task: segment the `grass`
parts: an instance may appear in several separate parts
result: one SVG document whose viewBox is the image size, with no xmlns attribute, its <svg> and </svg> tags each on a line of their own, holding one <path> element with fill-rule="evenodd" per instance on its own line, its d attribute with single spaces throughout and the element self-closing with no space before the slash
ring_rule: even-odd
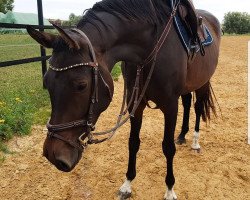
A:
<svg viewBox="0 0 250 200">
<path fill-rule="evenodd" d="M 10 139 L 15 135 L 25 135 L 29 133 L 32 125 L 34 123 L 40 122 L 41 124 L 47 121 L 39 116 L 44 116 L 44 112 L 43 108 L 49 108 L 49 100 L 47 92 L 42 88 L 42 82 L 41 71 L 39 63 L 33 63 L 31 64 L 21 65 L 19 66 L 0 69 L 0 79 L 2 84 L 0 86 L 0 141 L 6 141 Z"/>
<path fill-rule="evenodd" d="M 120 68 L 121 63 L 120 62 L 116 63 L 116 64 L 113 69 L 111 73 L 112 76 L 114 81 L 118 81 L 118 79 L 121 74 L 121 66 Z"/>
<path fill-rule="evenodd" d="M 1 80 L 0 89 L 0 151 L 6 153 L 10 153 L 7 148 L 5 142 L 12 138 L 15 134 L 20 136 L 29 134 L 33 124 L 45 124 L 50 115 L 50 103 L 47 91 L 43 89 L 42 85 L 41 64 L 37 61 L 36 63 L 26 64 L 4 68 L 0 68 L 0 82 Z M 7 34 L 5 35 L 0 35 L 0 62 L 16 59 L 20 59 L 40 56 L 39 47 L 28 35 L 22 34 Z M 117 63 L 112 72 L 112 75 L 116 81 L 121 73 L 121 69 Z M 4 160 L 4 157 L 0 157 L 0 162 Z M 21 45 L 27 45 L 25 46 L 19 46 Z M 49 55 L 52 52 L 48 52 Z"/>
</svg>

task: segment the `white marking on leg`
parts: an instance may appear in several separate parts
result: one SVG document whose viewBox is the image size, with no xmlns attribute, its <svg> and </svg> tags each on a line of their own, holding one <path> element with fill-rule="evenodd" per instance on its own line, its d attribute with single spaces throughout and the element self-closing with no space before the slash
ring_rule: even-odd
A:
<svg viewBox="0 0 250 200">
<path fill-rule="evenodd" d="M 125 199 L 130 197 L 132 192 L 131 187 L 131 181 L 127 180 L 126 180 L 125 181 L 121 187 L 120 186 L 119 193 L 120 199 Z"/>
<path fill-rule="evenodd" d="M 196 132 L 195 130 L 193 140 L 193 144 L 191 146 L 192 149 L 196 150 L 200 149 L 199 140 L 198 142 L 199 138 L 199 132 Z"/>
<path fill-rule="evenodd" d="M 164 196 L 164 200 L 176 200 L 177 198 L 177 197 L 173 189 L 169 190 L 168 188 Z"/>
</svg>

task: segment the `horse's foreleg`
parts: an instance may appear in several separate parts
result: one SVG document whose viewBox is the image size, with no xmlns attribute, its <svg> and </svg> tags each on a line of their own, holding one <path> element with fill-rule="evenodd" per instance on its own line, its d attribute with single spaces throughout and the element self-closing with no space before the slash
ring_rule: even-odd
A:
<svg viewBox="0 0 250 200">
<path fill-rule="evenodd" d="M 126 199 L 130 197 L 132 192 L 131 187 L 131 182 L 136 176 L 136 155 L 139 149 L 140 144 L 140 140 L 139 135 L 141 127 L 142 121 L 142 116 L 145 105 L 140 105 L 136 111 L 134 117 L 130 118 L 131 126 L 129 142 L 129 156 L 128 167 L 126 175 L 126 179 L 124 183 L 120 188 L 119 193 L 120 199 Z"/>
<path fill-rule="evenodd" d="M 192 95 L 193 94 L 189 93 L 185 95 L 183 95 L 181 96 L 182 100 L 182 104 L 184 109 L 183 118 L 181 133 L 179 135 L 176 141 L 176 143 L 182 145 L 180 144 L 186 143 L 185 134 L 186 136 L 186 134 L 189 130 L 189 123 L 190 109 L 191 105 Z"/>
<path fill-rule="evenodd" d="M 178 108 L 178 99 L 174 99 L 167 104 L 166 108 L 162 109 L 163 113 L 164 111 L 165 123 L 164 138 L 162 144 L 162 146 L 163 152 L 167 160 L 167 173 L 165 181 L 167 186 L 167 190 L 165 195 L 164 198 L 166 200 L 172 200 L 177 199 L 177 197 L 173 189 L 174 184 L 175 180 L 173 172 L 173 160 L 176 150 L 174 139 L 174 134 L 176 123 Z"/>
</svg>

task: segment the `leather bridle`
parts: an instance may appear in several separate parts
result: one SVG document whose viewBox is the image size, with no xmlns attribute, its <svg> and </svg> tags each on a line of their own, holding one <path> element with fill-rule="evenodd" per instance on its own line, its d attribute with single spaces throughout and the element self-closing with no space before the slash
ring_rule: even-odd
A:
<svg viewBox="0 0 250 200">
<path fill-rule="evenodd" d="M 125 107 L 125 103 L 127 95 L 126 90 L 126 77 L 124 77 L 124 90 L 123 101 L 120 113 L 117 120 L 115 127 L 107 131 L 96 133 L 91 133 L 94 129 L 93 117 L 94 113 L 93 112 L 94 106 L 98 101 L 98 75 L 100 75 L 102 80 L 105 84 L 108 87 L 99 70 L 98 64 L 94 50 L 93 46 L 88 38 L 85 33 L 80 30 L 75 28 L 71 30 L 80 34 L 87 42 L 90 50 L 90 54 L 92 58 L 91 62 L 75 64 L 64 68 L 56 68 L 51 65 L 49 66 L 51 70 L 58 72 L 69 70 L 73 68 L 80 67 L 91 67 L 93 72 L 93 83 L 91 98 L 87 119 L 78 120 L 66 123 L 59 124 L 53 125 L 48 122 L 47 125 L 48 132 L 47 134 L 49 138 L 55 138 L 60 140 L 82 151 L 85 149 L 88 144 L 95 144 L 100 143 L 109 139 L 114 135 L 116 130 L 129 120 L 128 119 L 134 116 L 135 112 L 142 100 L 144 96 L 154 70 L 158 53 L 166 39 L 168 35 L 172 25 L 171 23 L 176 13 L 180 0 L 177 1 L 171 13 L 170 18 L 165 27 L 153 50 L 149 55 L 144 61 L 143 63 L 137 66 L 137 73 L 131 97 L 126 109 Z M 66 139 L 62 136 L 57 133 L 60 132 L 71 129 L 77 128 L 79 127 L 87 127 L 86 131 L 79 137 L 78 142 L 74 142 Z M 152 62 L 146 81 L 139 96 L 139 88 L 140 76 L 145 65 L 150 64 L 148 63 Z M 111 133 L 111 135 L 103 139 L 94 139 L 92 135 L 105 135 Z M 126 114 L 128 110 L 132 106 L 131 112 L 126 118 L 122 120 L 122 117 Z"/>
<path fill-rule="evenodd" d="M 99 70 L 99 69 L 95 53 L 92 45 L 87 36 L 80 30 L 75 28 L 71 30 L 78 33 L 83 37 L 84 37 L 88 44 L 90 51 L 90 55 L 92 59 L 92 61 L 91 62 L 75 64 L 75 65 L 68 66 L 64 68 L 56 68 L 54 67 L 50 64 L 49 66 L 51 70 L 58 72 L 60 72 L 72 69 L 78 67 L 90 67 L 92 68 L 93 80 L 93 84 L 90 104 L 88 112 L 87 119 L 78 120 L 66 123 L 59 124 L 53 125 L 48 121 L 47 125 L 48 132 L 47 134 L 49 138 L 56 138 L 80 150 L 82 152 L 86 145 L 87 147 L 87 143 L 91 143 L 90 132 L 94 130 L 93 115 L 94 103 L 95 105 L 98 101 L 98 75 L 100 75 L 102 80 L 107 87 L 109 87 L 108 85 L 103 78 Z M 83 138 L 81 144 L 66 139 L 62 136 L 56 133 L 79 127 L 87 127 L 87 131 L 86 132 L 81 138 Z M 88 141 L 85 141 L 86 138 L 88 138 Z"/>
</svg>

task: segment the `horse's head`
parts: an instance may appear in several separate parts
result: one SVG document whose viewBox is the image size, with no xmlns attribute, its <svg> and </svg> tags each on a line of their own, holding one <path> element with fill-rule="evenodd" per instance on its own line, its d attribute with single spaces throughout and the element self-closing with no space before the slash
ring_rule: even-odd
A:
<svg viewBox="0 0 250 200">
<path fill-rule="evenodd" d="M 84 149 L 79 141 L 79 136 L 91 129 L 96 122 L 99 116 L 108 106 L 111 101 L 113 93 L 113 83 L 112 78 L 108 70 L 104 67 L 98 66 L 93 48 L 87 37 L 79 29 L 65 30 L 55 26 L 61 35 L 55 35 L 37 31 L 29 26 L 27 29 L 32 38 L 42 45 L 47 48 L 53 48 L 52 56 L 50 59 L 50 67 L 44 78 L 44 83 L 49 92 L 52 109 L 51 118 L 47 125 L 48 129 L 48 135 L 44 143 L 43 153 L 51 163 L 55 165 L 60 170 L 68 172 L 72 170 L 79 161 Z M 88 137 L 87 134 L 83 136 Z"/>
</svg>

